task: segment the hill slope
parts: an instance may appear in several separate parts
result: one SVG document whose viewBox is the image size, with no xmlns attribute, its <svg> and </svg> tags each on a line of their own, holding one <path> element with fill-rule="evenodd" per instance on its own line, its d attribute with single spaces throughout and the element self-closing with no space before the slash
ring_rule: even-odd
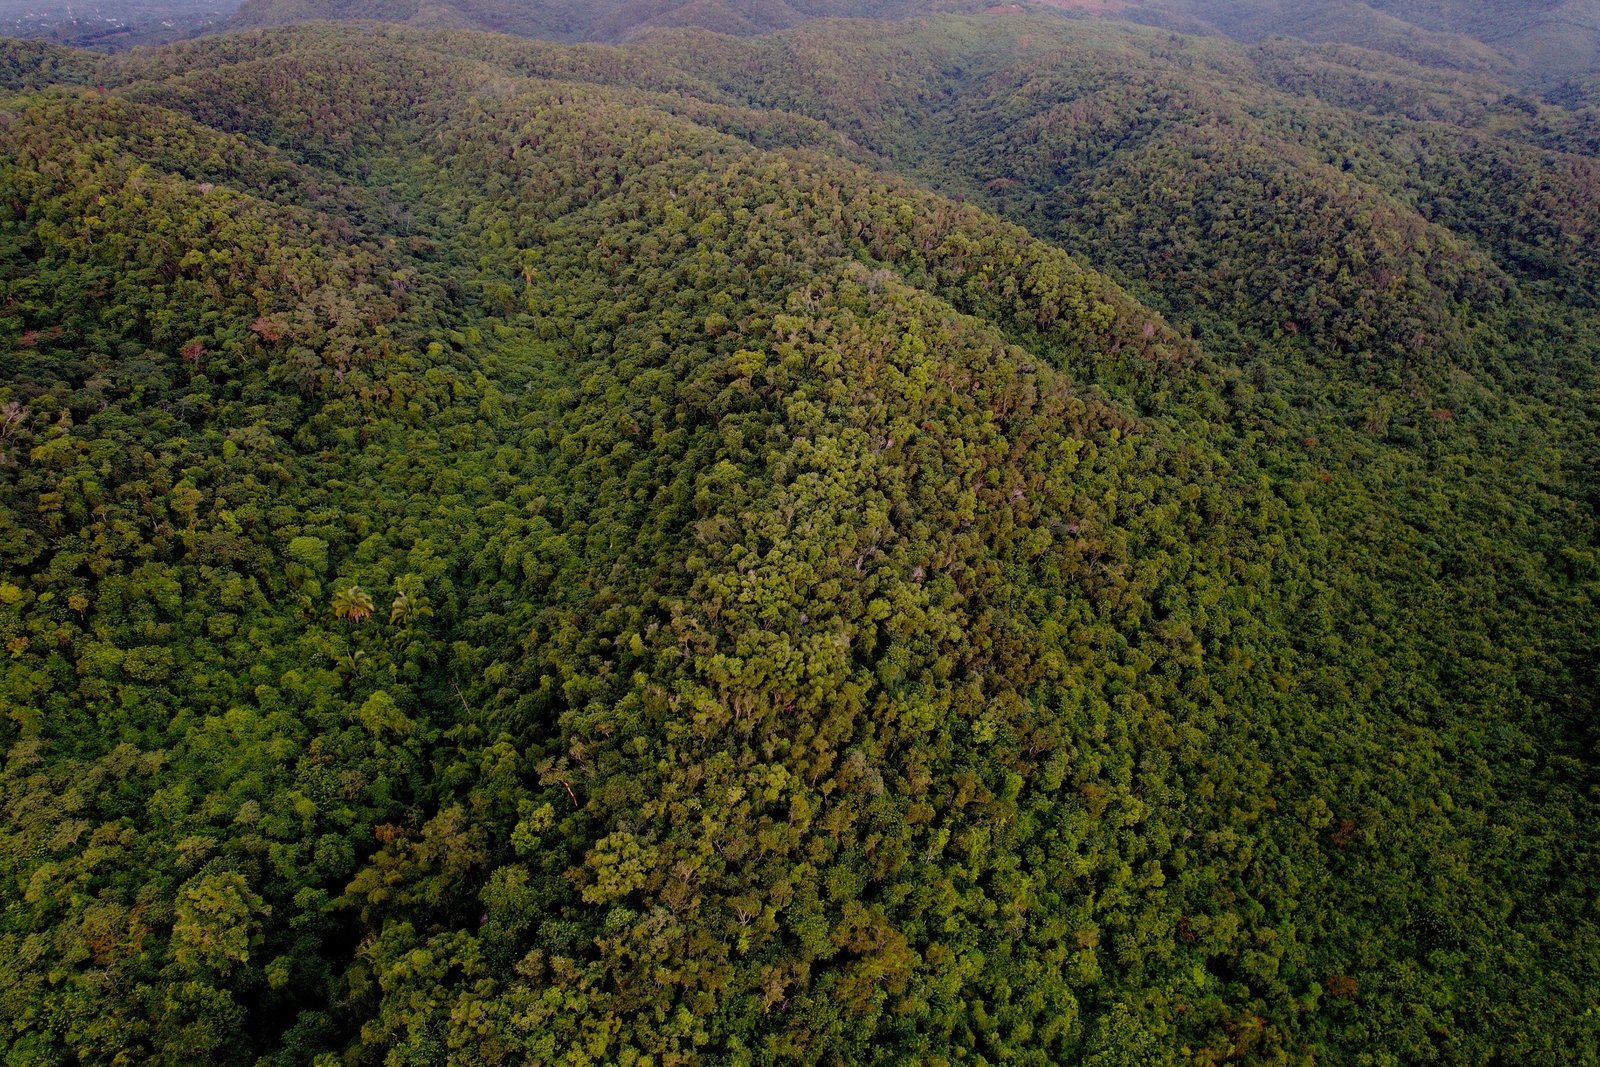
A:
<svg viewBox="0 0 1600 1067">
<path fill-rule="evenodd" d="M 0 184 L 0 627 L 5 791 L 0 829 L 0 1033 L 18 1062 L 742 1063 L 1570 1062 L 1600 1055 L 1595 671 L 1597 360 L 1590 160 L 1574 118 L 1365 54 L 1173 40 L 1159 32 L 1011 16 L 895 26 L 831 23 L 752 43 L 685 31 L 616 50 L 417 29 L 319 26 L 225 37 L 111 59 L 9 46 Z"/>
</svg>

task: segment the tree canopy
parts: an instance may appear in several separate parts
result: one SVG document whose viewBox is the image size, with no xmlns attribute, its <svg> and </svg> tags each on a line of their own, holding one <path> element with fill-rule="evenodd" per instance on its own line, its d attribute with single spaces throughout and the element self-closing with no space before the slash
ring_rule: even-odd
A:
<svg viewBox="0 0 1600 1067">
<path fill-rule="evenodd" d="M 750 42 L 683 30 L 619 49 L 400 27 L 318 25 L 238 34 L 111 57 L 0 43 L 0 972 L 0 1040 L 10 1064 L 1563 1064 L 1600 1059 L 1600 719 L 1597 171 L 1591 114 L 1524 100 L 1500 83 L 1306 43 L 1239 46 L 1093 22 L 1002 16 L 812 26 Z"/>
</svg>

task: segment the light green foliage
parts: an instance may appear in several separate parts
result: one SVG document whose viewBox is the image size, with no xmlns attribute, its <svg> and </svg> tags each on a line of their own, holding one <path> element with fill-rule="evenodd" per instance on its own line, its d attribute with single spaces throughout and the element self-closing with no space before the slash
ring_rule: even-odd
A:
<svg viewBox="0 0 1600 1067">
<path fill-rule="evenodd" d="M 328 559 L 328 543 L 319 538 L 303 536 L 297 536 L 290 541 L 286 550 L 290 559 L 306 568 L 314 575 L 320 575 L 326 570 Z"/>
<path fill-rule="evenodd" d="M 248 962 L 256 921 L 266 908 L 238 872 L 229 871 L 216 874 L 197 876 L 179 888 L 172 937 L 173 957 L 179 966 L 199 974 L 210 972 L 227 974 L 234 966 Z"/>
</svg>

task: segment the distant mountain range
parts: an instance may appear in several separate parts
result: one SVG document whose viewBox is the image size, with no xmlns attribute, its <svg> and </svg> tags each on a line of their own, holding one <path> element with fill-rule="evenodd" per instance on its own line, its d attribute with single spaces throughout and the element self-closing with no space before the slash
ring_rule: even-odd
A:
<svg viewBox="0 0 1600 1067">
<path fill-rule="evenodd" d="M 1459 0 L 1315 0 L 1306 4 L 1281 0 L 1149 0 L 1129 5 L 1124 17 L 1203 32 L 1218 32 L 1247 42 L 1277 34 L 1321 42 L 1352 44 L 1389 52 L 1423 63 L 1478 70 L 1503 65 L 1529 79 L 1542 82 L 1594 69 L 1600 60 L 1600 0 L 1487 0 L 1478 3 Z"/>
<path fill-rule="evenodd" d="M 232 28 L 289 24 L 314 19 L 372 19 L 420 26 L 481 29 L 562 41 L 623 41 L 654 29 L 693 26 L 736 35 L 754 35 L 782 29 L 819 17 L 899 18 L 943 11 L 978 10 L 985 5 L 974 0 L 598 0 L 592 4 L 568 0 L 398 0 L 246 0 L 234 18 Z"/>
<path fill-rule="evenodd" d="M 695 27 L 741 37 L 780 31 L 819 18 L 896 19 L 950 13 L 979 13 L 998 16 L 1047 11 L 1064 17 L 1120 19 L 1196 35 L 1221 36 L 1252 44 L 1281 35 L 1324 44 L 1352 45 L 1395 55 L 1424 65 L 1499 76 L 1579 104 L 1600 100 L 1600 0 L 1488 0 L 1479 4 L 1457 0 L 1165 0 L 593 0 L 253 0 L 204 3 L 197 0 L 141 0 L 90 7 L 0 0 L 0 34 L 110 51 L 230 30 L 287 25 L 312 21 L 380 21 L 426 28 L 483 30 L 554 41 L 620 43 L 663 29 Z"/>
<path fill-rule="evenodd" d="M 561 41 L 624 41 L 656 29 L 693 26 L 741 36 L 761 34 L 824 17 L 896 18 L 947 12 L 986 12 L 995 15 L 1045 9 L 1076 17 L 1113 17 L 1192 33 L 1222 35 L 1252 43 L 1277 35 L 1372 48 L 1426 64 L 1473 71 L 1506 73 L 1531 83 L 1552 84 L 1600 67 L 1600 0 L 1491 0 L 1481 3 L 1458 0 L 1312 0 L 1304 3 L 1287 0 L 957 0 L 599 0 L 593 3 L 559 0 L 245 0 L 228 28 L 262 27 L 320 19 L 389 21 L 429 27 L 482 29 Z"/>
</svg>

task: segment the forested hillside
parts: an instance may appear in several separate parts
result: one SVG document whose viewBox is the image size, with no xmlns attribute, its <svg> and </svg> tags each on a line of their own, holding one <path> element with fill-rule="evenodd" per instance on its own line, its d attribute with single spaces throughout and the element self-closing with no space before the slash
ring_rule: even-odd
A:
<svg viewBox="0 0 1600 1067">
<path fill-rule="evenodd" d="M 999 13 L 895 23 L 821 22 L 750 40 L 677 29 L 616 49 L 434 28 L 321 25 L 240 33 L 109 58 L 12 42 L 0 54 L 0 1041 L 13 1064 L 1421 1064 L 1600 1062 L 1600 379 L 1600 169 L 1595 112 L 1534 102 L 1481 71 L 1445 75 L 1371 52 L 1277 40 L 1250 46 L 1092 20 Z"/>
</svg>

